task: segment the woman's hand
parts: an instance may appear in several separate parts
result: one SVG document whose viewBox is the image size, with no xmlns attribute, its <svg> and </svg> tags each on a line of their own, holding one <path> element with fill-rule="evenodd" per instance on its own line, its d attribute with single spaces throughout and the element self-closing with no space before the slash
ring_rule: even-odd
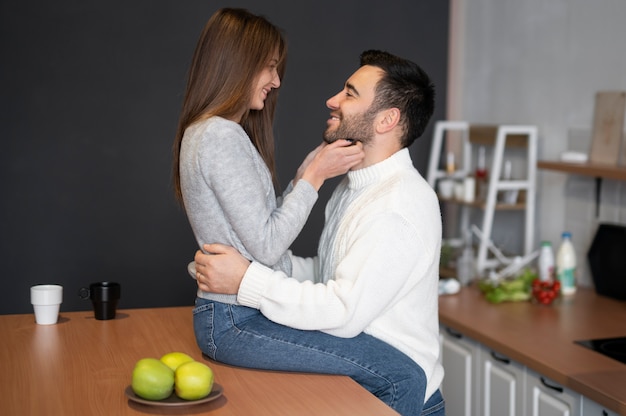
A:
<svg viewBox="0 0 626 416">
<path fill-rule="evenodd" d="M 318 191 L 325 180 L 344 174 L 353 167 L 360 163 L 364 159 L 363 145 L 359 142 L 353 142 L 346 140 L 338 140 L 330 144 L 323 143 L 307 155 L 307 156 L 299 168 L 294 179 L 294 185 L 299 179 L 303 179 L 310 183 Z"/>
<path fill-rule="evenodd" d="M 196 264 L 196 277 L 198 286 L 202 291 L 224 294 L 237 294 L 241 282 L 251 262 L 241 255 L 237 250 L 232 247 L 220 244 L 207 244 L 202 247 L 208 254 L 198 250 L 195 255 L 194 259 Z"/>
</svg>

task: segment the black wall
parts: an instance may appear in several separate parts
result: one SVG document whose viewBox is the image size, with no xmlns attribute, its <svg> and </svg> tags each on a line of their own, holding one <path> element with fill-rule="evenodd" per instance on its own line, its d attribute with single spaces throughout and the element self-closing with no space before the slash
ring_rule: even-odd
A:
<svg viewBox="0 0 626 416">
<path fill-rule="evenodd" d="M 113 280 L 122 283 L 121 308 L 192 304 L 196 286 L 185 270 L 197 247 L 183 211 L 175 204 L 170 183 L 170 152 L 190 58 L 198 36 L 208 17 L 219 7 L 244 7 L 264 15 L 285 31 L 289 42 L 288 71 L 281 88 L 281 101 L 276 124 L 279 174 L 284 187 L 306 154 L 319 143 L 328 113 L 324 100 L 335 94 L 358 65 L 359 52 L 372 48 L 384 49 L 419 62 L 437 85 L 438 101 L 435 119 L 444 119 L 447 66 L 448 1 L 403 0 L 373 1 L 314 1 L 270 0 L 264 1 L 132 0 L 91 1 L 87 0 L 0 0 L 0 8 L 0 232 L 0 313 L 31 313 L 29 286 L 41 283 L 57 283 L 65 286 L 62 311 L 90 309 L 90 305 L 78 298 L 78 289 L 94 281 Z M 292 248 L 300 255 L 314 255 L 323 220 L 323 207 L 337 180 L 326 184 L 309 222 Z M 411 148 L 416 167 L 425 173 L 432 129 Z"/>
</svg>

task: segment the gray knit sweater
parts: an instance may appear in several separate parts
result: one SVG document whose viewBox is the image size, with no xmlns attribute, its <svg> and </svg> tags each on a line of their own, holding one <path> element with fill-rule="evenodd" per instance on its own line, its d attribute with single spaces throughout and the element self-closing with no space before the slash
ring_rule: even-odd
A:
<svg viewBox="0 0 626 416">
<path fill-rule="evenodd" d="M 232 246 L 249 259 L 290 274 L 292 265 L 286 252 L 302 229 L 318 196 L 317 192 L 308 182 L 301 180 L 293 187 L 291 183 L 281 198 L 276 197 L 270 172 L 260 155 L 243 129 L 239 124 L 220 117 L 212 117 L 188 127 L 183 137 L 180 154 L 180 167 L 181 185 L 185 209 L 199 247 L 206 243 L 220 243 Z M 236 304 L 236 296 L 225 296 L 198 291 L 198 296 Z"/>
</svg>

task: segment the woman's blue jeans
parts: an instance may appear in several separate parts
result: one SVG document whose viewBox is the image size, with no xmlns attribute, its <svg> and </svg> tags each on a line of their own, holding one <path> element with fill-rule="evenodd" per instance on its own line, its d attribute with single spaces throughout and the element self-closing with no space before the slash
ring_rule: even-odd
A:
<svg viewBox="0 0 626 416">
<path fill-rule="evenodd" d="M 409 357 L 382 341 L 363 333 L 353 338 L 340 338 L 317 331 L 298 330 L 272 322 L 255 309 L 197 298 L 194 310 L 194 329 L 198 346 L 209 357 L 219 362 L 242 367 L 273 370 L 347 375 L 402 415 L 444 415 L 443 400 L 439 392 L 435 393 L 424 406 L 426 378 L 422 369 Z"/>
</svg>

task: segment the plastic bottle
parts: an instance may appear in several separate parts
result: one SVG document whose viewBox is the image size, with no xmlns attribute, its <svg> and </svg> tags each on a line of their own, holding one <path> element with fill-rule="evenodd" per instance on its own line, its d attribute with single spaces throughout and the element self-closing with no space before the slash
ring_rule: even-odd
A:
<svg viewBox="0 0 626 416">
<path fill-rule="evenodd" d="M 551 242 L 547 241 L 542 241 L 541 246 L 539 258 L 539 277 L 541 281 L 552 281 L 555 277 L 555 260 L 552 246 Z"/>
<path fill-rule="evenodd" d="M 464 247 L 461 255 L 457 259 L 457 277 L 461 285 L 465 286 L 472 282 L 474 278 L 475 273 L 474 264 L 474 253 L 472 245 L 472 235 L 470 231 L 466 230 L 464 241 Z"/>
<path fill-rule="evenodd" d="M 562 232 L 562 241 L 557 253 L 556 263 L 557 277 L 561 285 L 561 294 L 565 296 L 572 295 L 576 292 L 576 281 L 575 277 L 576 263 L 576 254 L 571 239 L 571 232 Z"/>
</svg>

